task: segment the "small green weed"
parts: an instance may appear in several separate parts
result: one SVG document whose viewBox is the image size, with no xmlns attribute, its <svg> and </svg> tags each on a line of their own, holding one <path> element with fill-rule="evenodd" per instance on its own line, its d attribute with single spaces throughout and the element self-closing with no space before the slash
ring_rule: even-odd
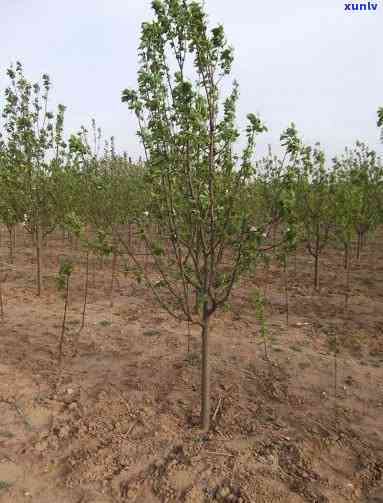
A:
<svg viewBox="0 0 383 503">
<path fill-rule="evenodd" d="M 162 333 L 158 330 L 152 329 L 148 329 L 143 331 L 143 335 L 147 337 L 151 337 L 160 336 L 161 334 Z"/>
<path fill-rule="evenodd" d="M 194 367 L 199 367 L 201 362 L 200 356 L 199 353 L 193 352 L 191 352 L 186 355 L 185 360 L 188 364 Z"/>
<path fill-rule="evenodd" d="M 0 491 L 3 490 L 7 489 L 13 485 L 9 482 L 4 480 L 0 480 Z"/>
<path fill-rule="evenodd" d="M 0 431 L 0 437 L 9 439 L 14 437 L 14 434 L 12 432 L 6 431 Z"/>
<path fill-rule="evenodd" d="M 103 327 L 106 327 L 111 326 L 112 322 L 109 320 L 102 320 L 97 323 Z"/>
</svg>

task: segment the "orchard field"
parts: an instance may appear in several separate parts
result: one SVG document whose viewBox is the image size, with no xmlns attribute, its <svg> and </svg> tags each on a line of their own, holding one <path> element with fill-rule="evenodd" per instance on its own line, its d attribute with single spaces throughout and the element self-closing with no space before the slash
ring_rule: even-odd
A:
<svg viewBox="0 0 383 503">
<path fill-rule="evenodd" d="M 160 310 L 145 288 L 124 272 L 122 256 L 116 266 L 113 308 L 110 304 L 112 261 L 91 256 L 87 316 L 76 354 L 74 345 L 81 322 L 86 271 L 84 260 L 86 250 L 55 232 L 44 247 L 44 295 L 36 298 L 34 286 L 34 248 L 23 228 L 17 228 L 14 264 L 3 264 L 4 319 L 1 326 L 0 437 L 1 475 L 10 485 L 0 497 L 2 501 L 64 502 L 165 501 L 259 501 L 264 502 L 377 501 L 383 465 L 383 434 L 381 426 L 383 407 L 383 294 L 383 237 L 380 231 L 368 240 L 353 271 L 353 287 L 346 313 L 344 307 L 344 272 L 340 250 L 329 249 L 323 258 L 322 284 L 319 293 L 312 288 L 312 262 L 303 248 L 288 268 L 289 323 L 287 328 L 283 268 L 273 259 L 268 267 L 260 266 L 255 277 L 245 277 L 235 290 L 228 306 L 211 323 L 212 402 L 213 416 L 210 432 L 201 436 L 199 426 L 200 352 L 199 331 L 192 327 L 188 337 L 188 327 Z M 73 262 L 61 373 L 57 364 L 64 300 L 55 283 L 61 257 L 70 257 Z M 254 291 L 266 292 L 264 315 L 268 334 L 263 341 L 254 304 Z M 3 233 L 1 253 L 5 256 L 9 250 Z M 145 259 L 147 271 L 153 270 L 151 261 Z M 139 252 L 140 244 L 132 239 Z M 338 353 L 333 351 L 337 339 Z"/>
<path fill-rule="evenodd" d="M 42 503 L 176 502 L 299 503 L 383 502 L 383 165 L 379 153 L 360 140 L 331 159 L 319 143 L 307 145 L 292 122 L 280 134 L 280 150 L 259 157 L 256 147 L 267 127 L 258 115 L 249 112 L 243 132 L 237 123 L 238 83 L 231 75 L 234 54 L 221 25 L 212 28 L 201 4 L 190 0 L 153 0 L 153 20 L 142 24 L 136 89 L 123 89 L 120 100 L 137 121 L 142 156 L 136 159 L 118 149 L 114 138 L 106 139 L 96 121 L 69 134 L 64 127 L 65 105 L 50 110 L 51 80 L 45 73 L 37 84 L 28 81 L 21 61 L 10 65 L 6 73 L 8 84 L 1 102 L 0 153 L 0 501 Z M 377 128 L 383 128 L 383 110 L 377 110 Z"/>
</svg>

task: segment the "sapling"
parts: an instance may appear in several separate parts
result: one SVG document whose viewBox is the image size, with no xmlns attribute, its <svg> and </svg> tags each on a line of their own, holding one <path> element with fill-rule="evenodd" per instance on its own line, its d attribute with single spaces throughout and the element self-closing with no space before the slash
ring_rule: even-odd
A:
<svg viewBox="0 0 383 503">
<path fill-rule="evenodd" d="M 64 230 L 66 229 L 78 240 L 85 246 L 85 274 L 84 289 L 82 313 L 81 321 L 79 329 L 74 339 L 74 355 L 76 355 L 78 351 L 78 346 L 81 333 L 85 326 L 86 311 L 87 307 L 89 284 L 89 260 L 91 248 L 91 244 L 89 236 L 89 229 L 87 225 L 82 222 L 78 215 L 74 211 L 66 214 L 64 221 Z M 62 274 L 59 274 L 59 280 L 62 284 L 62 279 L 63 273 L 65 279 L 65 268 Z"/>
<path fill-rule="evenodd" d="M 63 353 L 63 349 L 65 334 L 67 313 L 69 301 L 69 293 L 70 277 L 73 271 L 73 264 L 71 260 L 67 259 L 60 259 L 60 265 L 59 272 L 57 278 L 57 286 L 59 290 L 64 290 L 64 309 L 61 330 L 59 342 L 58 355 L 58 366 L 61 371 Z"/>
<path fill-rule="evenodd" d="M 318 143 L 314 148 L 308 147 L 300 147 L 298 161 L 294 168 L 296 171 L 296 210 L 297 220 L 300 220 L 302 225 L 302 238 L 306 246 L 307 250 L 314 259 L 314 286 L 315 290 L 319 290 L 320 281 L 319 272 L 320 259 L 324 250 L 329 243 L 334 223 L 334 203 L 333 174 L 326 171 L 325 166 L 325 156 Z"/>
<path fill-rule="evenodd" d="M 383 178 L 383 170 L 381 161 L 376 152 L 363 143 L 358 141 L 353 148 L 346 148 L 344 154 L 339 161 L 342 167 L 348 171 L 348 175 L 352 191 L 353 207 L 352 212 L 354 219 L 354 225 L 357 236 L 357 244 L 356 257 L 359 262 L 361 251 L 365 242 L 367 232 L 371 232 L 376 228 L 380 221 L 381 203 L 381 189 Z"/>
<path fill-rule="evenodd" d="M 37 295 L 41 295 L 42 287 L 42 243 L 47 234 L 53 231 L 56 225 L 54 198 L 52 198 L 52 188 L 54 184 L 54 174 L 61 167 L 66 150 L 66 145 L 63 138 L 64 105 L 59 105 L 56 114 L 48 111 L 48 99 L 51 86 L 49 76 L 45 74 L 42 77 L 42 83 L 31 84 L 24 76 L 22 64 L 17 62 L 15 66 L 8 67 L 7 74 L 11 82 L 5 92 L 5 105 L 3 113 L 5 124 L 6 136 L 4 140 L 6 161 L 3 177 L 12 196 L 8 203 L 11 214 L 20 222 L 23 214 L 25 229 L 33 236 L 36 253 L 36 271 Z"/>
<path fill-rule="evenodd" d="M 335 225 L 334 232 L 337 239 L 342 244 L 344 251 L 344 268 L 346 272 L 345 300 L 344 305 L 346 311 L 349 303 L 351 276 L 352 258 L 351 252 L 352 240 L 355 233 L 355 221 L 357 213 L 359 194 L 358 188 L 353 184 L 351 179 L 348 165 L 342 165 L 335 157 L 334 162 L 334 172 L 336 177 L 335 182 Z"/>
<path fill-rule="evenodd" d="M 110 295 L 110 305 L 113 306 L 113 295 L 118 276 L 118 261 L 120 254 L 120 245 L 117 232 L 125 230 L 128 224 L 129 240 L 131 244 L 132 214 L 141 205 L 137 199 L 137 193 L 142 187 L 134 165 L 123 156 L 118 156 L 115 151 L 114 139 L 105 142 L 104 152 L 100 155 L 101 129 L 96 127 L 95 121 L 92 121 L 93 141 L 93 147 L 91 144 L 90 135 L 84 127 L 78 135 L 70 137 L 70 146 L 73 153 L 77 155 L 83 176 L 81 181 L 82 189 L 81 194 L 82 205 L 78 206 L 78 211 L 89 224 L 97 240 L 102 235 L 103 246 L 94 248 L 99 258 L 100 269 L 104 269 L 105 257 L 111 255 L 111 275 L 109 291 Z M 96 276 L 93 267 L 93 278 Z M 140 198 L 143 199 L 143 191 Z"/>
<path fill-rule="evenodd" d="M 263 342 L 264 350 L 264 356 L 265 360 L 269 360 L 267 348 L 267 337 L 268 333 L 267 329 L 265 313 L 265 299 L 259 291 L 255 289 L 254 296 L 254 302 L 255 308 L 256 318 L 259 324 L 259 332 Z"/>
</svg>

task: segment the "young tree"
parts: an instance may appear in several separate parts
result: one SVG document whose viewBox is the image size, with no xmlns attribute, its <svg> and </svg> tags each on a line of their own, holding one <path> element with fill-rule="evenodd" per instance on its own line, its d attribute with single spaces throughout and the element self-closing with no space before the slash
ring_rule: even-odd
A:
<svg viewBox="0 0 383 503">
<path fill-rule="evenodd" d="M 47 74 L 42 76 L 42 86 L 37 83 L 33 85 L 25 79 L 21 63 L 17 62 L 15 67 L 11 66 L 7 71 L 10 83 L 5 92 L 5 104 L 2 115 L 5 120 L 5 164 L 2 178 L 13 199 L 8 199 L 8 214 L 13 221 L 24 221 L 26 229 L 33 235 L 36 251 L 37 273 L 37 294 L 40 295 L 42 286 L 41 279 L 42 262 L 41 255 L 41 244 L 44 237 L 55 228 L 56 224 L 54 202 L 52 195 L 52 170 L 58 168 L 61 164 L 66 145 L 63 141 L 63 125 L 65 106 L 59 105 L 56 115 L 48 110 L 48 99 L 50 87 L 50 80 Z"/>
<path fill-rule="evenodd" d="M 222 101 L 223 78 L 230 76 L 234 53 L 226 41 L 222 25 L 209 30 L 206 15 L 198 2 L 183 0 L 153 0 L 154 20 L 143 24 L 139 52 L 141 64 L 138 75 L 138 90 L 123 90 L 122 99 L 136 115 L 139 125 L 139 136 L 145 149 L 147 182 L 151 187 L 145 212 L 137 221 L 144 241 L 161 278 L 160 284 L 174 300 L 173 304 L 163 298 L 163 291 L 156 287 L 149 273 L 143 272 L 148 283 L 157 299 L 166 310 L 179 319 L 192 321 L 200 325 L 202 338 L 202 369 L 201 414 L 202 428 L 206 431 L 210 426 L 209 322 L 213 314 L 228 300 L 233 286 L 247 267 L 253 252 L 260 240 L 260 234 L 251 231 L 251 214 L 247 185 L 253 174 L 251 160 L 255 146 L 255 135 L 267 129 L 256 115 L 249 113 L 246 131 L 247 142 L 241 157 L 235 154 L 235 144 L 240 135 L 235 123 L 236 105 L 238 98 L 238 84 L 234 81 L 231 93 Z M 196 291 L 201 304 L 197 317 L 192 313 L 189 290 Z M 153 228 L 158 230 L 158 236 L 153 236 Z M 132 253 L 131 258 L 140 265 Z"/>
<path fill-rule="evenodd" d="M 348 204 L 352 204 L 352 213 L 354 225 L 354 229 L 357 235 L 357 259 L 359 259 L 361 250 L 363 246 L 368 232 L 374 230 L 380 221 L 381 203 L 382 205 L 381 192 L 383 177 L 383 168 L 380 160 L 375 151 L 371 149 L 365 144 L 358 141 L 353 148 L 346 148 L 344 153 L 340 158 L 335 161 L 339 172 L 339 167 L 346 173 L 348 178 L 350 191 L 348 195 Z"/>
<path fill-rule="evenodd" d="M 346 274 L 345 308 L 347 310 L 350 291 L 350 283 L 352 259 L 351 251 L 352 241 L 355 234 L 355 220 L 357 216 L 357 212 L 359 196 L 358 188 L 353 184 L 351 179 L 348 164 L 344 165 L 335 157 L 333 169 L 335 176 L 334 190 L 335 190 L 334 206 L 335 212 L 335 223 L 334 232 L 336 239 L 340 242 L 344 249 L 344 266 Z"/>
<path fill-rule="evenodd" d="M 295 172 L 296 182 L 295 209 L 297 219 L 302 222 L 302 238 L 310 254 L 314 259 L 314 288 L 319 291 L 319 270 L 320 256 L 329 242 L 334 223 L 334 198 L 333 175 L 325 170 L 325 156 L 318 143 L 314 148 L 302 145 L 293 126 L 281 137 L 288 151 L 297 152 L 298 156 L 297 162 L 292 168 Z"/>
</svg>

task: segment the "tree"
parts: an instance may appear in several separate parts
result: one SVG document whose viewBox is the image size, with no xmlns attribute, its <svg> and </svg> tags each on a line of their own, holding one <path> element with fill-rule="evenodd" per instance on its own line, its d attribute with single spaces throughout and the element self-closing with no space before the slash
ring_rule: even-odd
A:
<svg viewBox="0 0 383 503">
<path fill-rule="evenodd" d="M 319 270 L 320 256 L 329 242 L 334 222 L 334 198 L 333 175 L 325 170 L 325 156 L 318 143 L 314 148 L 308 146 L 303 146 L 298 137 L 295 127 L 290 127 L 281 138 L 288 151 L 297 153 L 297 161 L 292 168 L 295 172 L 296 181 L 295 208 L 297 219 L 302 222 L 302 237 L 308 251 L 314 259 L 314 289 L 319 290 Z"/>
<path fill-rule="evenodd" d="M 346 148 L 344 154 L 340 158 L 335 160 L 336 166 L 346 171 L 349 180 L 350 190 L 348 197 L 350 205 L 352 199 L 352 213 L 354 226 L 357 236 L 357 259 L 359 259 L 361 250 L 364 244 L 367 233 L 375 229 L 379 222 L 381 217 L 380 213 L 382 201 L 381 196 L 382 192 L 383 170 L 380 160 L 375 151 L 371 149 L 365 144 L 358 141 L 353 148 Z"/>
<path fill-rule="evenodd" d="M 344 249 L 344 267 L 346 272 L 345 308 L 347 310 L 350 291 L 350 283 L 352 256 L 350 252 L 353 238 L 355 234 L 355 221 L 357 216 L 357 212 L 359 196 L 358 188 L 352 182 L 348 163 L 344 164 L 335 157 L 333 166 L 335 177 L 334 189 L 335 193 L 334 203 L 335 223 L 334 232 L 336 239 L 340 242 Z"/>
<path fill-rule="evenodd" d="M 145 278 L 156 298 L 168 312 L 179 319 L 196 323 L 201 327 L 202 345 L 202 369 L 201 416 L 202 426 L 205 431 L 210 427 L 209 321 L 216 310 L 225 304 L 235 283 L 246 269 L 260 239 L 260 234 L 251 231 L 251 215 L 247 187 L 253 173 L 252 160 L 256 134 L 265 131 L 265 127 L 256 115 L 249 113 L 246 131 L 247 142 L 241 157 L 235 153 L 235 144 L 240 134 L 235 124 L 236 106 L 239 94 L 237 82 L 233 83 L 231 93 L 222 101 L 221 92 L 224 78 L 230 75 L 233 59 L 233 51 L 226 41 L 222 25 L 209 30 L 206 15 L 199 3 L 185 0 L 153 0 L 154 21 L 143 23 L 139 51 L 141 65 L 138 74 L 138 90 L 123 90 L 122 99 L 137 116 L 139 127 L 138 134 L 144 147 L 146 162 L 147 182 L 151 188 L 147 201 L 147 210 L 137 221 L 144 241 L 162 280 L 156 282 L 144 271 Z M 196 292 L 201 305 L 197 315 L 192 312 L 189 293 L 192 289 Z M 158 229 L 158 234 L 153 236 L 153 228 Z M 140 265 L 131 252 L 132 259 Z"/>
<path fill-rule="evenodd" d="M 22 64 L 18 62 L 15 67 L 11 66 L 7 71 L 10 83 L 5 92 L 5 104 L 2 115 L 5 120 L 4 159 L 2 166 L 2 181 L 9 194 L 7 201 L 8 223 L 20 222 L 24 220 L 25 226 L 34 238 L 36 252 L 37 272 L 37 294 L 41 295 L 41 271 L 42 267 L 41 252 L 42 239 L 55 228 L 56 224 L 54 199 L 52 197 L 52 171 L 60 168 L 66 149 L 66 145 L 63 140 L 63 125 L 65 106 L 59 105 L 56 114 L 48 111 L 48 101 L 49 91 L 51 86 L 49 76 L 45 74 L 42 77 L 42 85 L 38 83 L 32 85 L 24 76 Z"/>
</svg>

